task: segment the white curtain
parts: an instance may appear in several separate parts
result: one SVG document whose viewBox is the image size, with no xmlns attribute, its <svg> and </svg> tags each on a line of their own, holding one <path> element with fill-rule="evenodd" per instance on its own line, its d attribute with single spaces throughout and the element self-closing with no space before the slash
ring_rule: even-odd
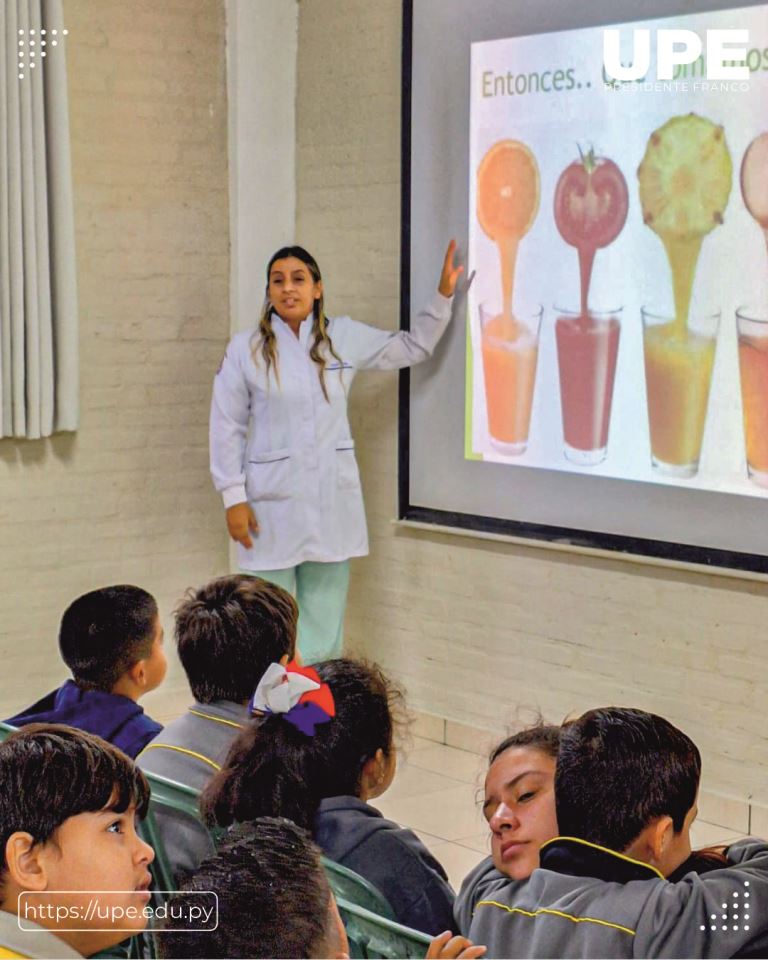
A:
<svg viewBox="0 0 768 960">
<path fill-rule="evenodd" d="M 65 56 L 67 38 L 61 0 L 0 0 L 0 263 L 0 436 L 40 438 L 58 431 L 76 430 L 78 423 L 78 327 L 72 191 Z"/>
</svg>

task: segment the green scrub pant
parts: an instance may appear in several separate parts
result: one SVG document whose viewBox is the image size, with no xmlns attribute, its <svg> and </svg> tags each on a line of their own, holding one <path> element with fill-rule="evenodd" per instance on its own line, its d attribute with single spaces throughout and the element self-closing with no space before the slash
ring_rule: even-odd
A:
<svg viewBox="0 0 768 960">
<path fill-rule="evenodd" d="M 296 598 L 299 610 L 297 645 L 304 664 L 311 664 L 324 660 L 339 657 L 342 651 L 343 635 L 343 624 L 349 581 L 349 560 L 338 562 L 305 562 L 290 568 L 275 570 L 242 572 L 261 577 L 284 588 Z"/>
</svg>

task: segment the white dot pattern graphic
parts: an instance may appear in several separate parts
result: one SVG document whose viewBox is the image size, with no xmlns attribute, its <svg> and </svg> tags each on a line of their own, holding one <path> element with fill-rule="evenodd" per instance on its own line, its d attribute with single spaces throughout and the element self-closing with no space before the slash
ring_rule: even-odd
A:
<svg viewBox="0 0 768 960">
<path fill-rule="evenodd" d="M 711 922 L 708 929 L 715 933 L 718 929 L 718 921 L 723 922 L 720 928 L 724 933 L 729 930 L 728 921 L 731 925 L 730 929 L 734 932 L 742 930 L 749 931 L 749 925 L 745 922 L 742 927 L 738 922 L 742 917 L 744 921 L 749 921 L 750 917 L 748 911 L 750 894 L 748 888 L 743 892 L 744 901 L 740 903 L 740 891 L 732 892 L 732 903 L 723 902 L 721 906 L 724 912 L 719 916 L 715 912 L 708 915 Z M 707 924 L 700 924 L 700 931 L 707 931 Z M 750 881 L 742 881 L 745 888 L 750 886 Z M 729 916 L 729 910 L 733 911 Z"/>
<path fill-rule="evenodd" d="M 56 36 L 68 36 L 68 29 L 59 30 L 55 29 L 48 31 L 44 29 L 37 30 L 33 27 L 26 31 L 20 28 L 17 33 L 21 39 L 17 42 L 19 48 L 18 77 L 19 81 L 25 79 L 25 68 L 35 68 L 37 62 L 34 58 L 38 54 L 40 58 L 46 57 L 47 51 L 43 49 L 35 50 L 36 46 L 42 48 L 48 45 L 48 41 L 43 39 L 32 39 L 38 36 L 42 37 L 47 35 Z M 49 44 L 54 47 L 58 45 L 58 40 L 54 39 Z M 25 63 L 25 46 L 29 62 Z"/>
</svg>

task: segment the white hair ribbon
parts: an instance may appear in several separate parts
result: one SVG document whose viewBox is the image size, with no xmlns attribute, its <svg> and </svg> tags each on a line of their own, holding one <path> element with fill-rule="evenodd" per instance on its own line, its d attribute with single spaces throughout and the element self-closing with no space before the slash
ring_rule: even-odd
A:
<svg viewBox="0 0 768 960">
<path fill-rule="evenodd" d="M 311 691 L 319 690 L 321 685 L 308 677 L 298 673 L 286 671 L 285 667 L 277 663 L 272 663 L 268 668 L 259 682 L 251 702 L 251 710 L 264 711 L 275 713 L 286 713 L 297 704 L 302 695 Z"/>
</svg>

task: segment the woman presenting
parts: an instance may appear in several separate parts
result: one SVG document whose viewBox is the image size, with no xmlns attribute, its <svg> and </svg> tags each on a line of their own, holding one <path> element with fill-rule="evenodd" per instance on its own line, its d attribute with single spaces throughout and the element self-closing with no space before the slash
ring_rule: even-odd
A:
<svg viewBox="0 0 768 960">
<path fill-rule="evenodd" d="M 451 240 L 446 253 L 437 294 L 417 316 L 410 331 L 384 331 L 345 317 L 325 317 L 322 278 L 316 261 L 300 246 L 279 249 L 268 263 L 266 297 L 257 329 L 233 336 L 214 382 L 210 424 L 211 471 L 215 486 L 223 498 L 229 534 L 237 543 L 240 570 L 279 584 L 296 596 L 299 608 L 298 645 L 306 664 L 340 655 L 349 575 L 349 558 L 369 553 L 361 486 L 347 414 L 348 393 L 356 372 L 367 369 L 399 369 L 428 359 L 449 322 L 453 292 L 463 267 L 454 265 L 456 243 Z"/>
</svg>

